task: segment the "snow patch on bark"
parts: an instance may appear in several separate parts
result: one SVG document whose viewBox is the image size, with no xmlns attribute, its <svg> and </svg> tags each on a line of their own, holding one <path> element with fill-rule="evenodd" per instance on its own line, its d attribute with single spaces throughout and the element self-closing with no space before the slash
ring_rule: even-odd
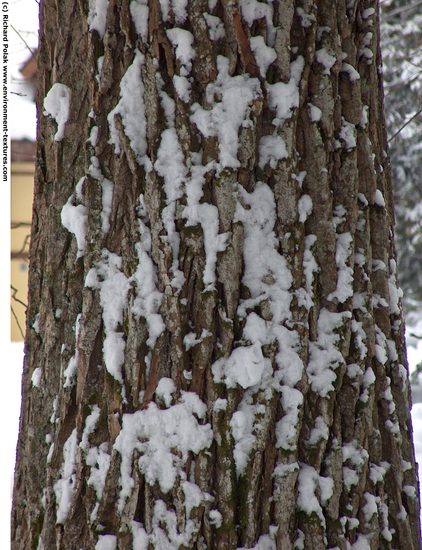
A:
<svg viewBox="0 0 422 550">
<path fill-rule="evenodd" d="M 343 485 L 347 491 L 351 491 L 353 487 L 357 486 L 360 480 L 360 474 L 367 464 L 369 456 L 368 452 L 361 446 L 357 440 L 350 441 L 351 442 L 344 444 L 342 448 L 343 464 Z"/>
<path fill-rule="evenodd" d="M 235 443 L 233 455 L 236 463 L 236 472 L 238 476 L 242 475 L 246 468 L 249 456 L 256 440 L 256 436 L 254 432 L 255 424 L 255 419 L 257 414 L 265 414 L 265 405 L 253 403 L 252 392 L 247 392 L 241 402 L 237 410 L 233 415 L 230 421 L 231 432 Z"/>
<path fill-rule="evenodd" d="M 311 122 L 317 122 L 321 121 L 322 113 L 321 109 L 311 103 L 308 103 L 308 112 Z"/>
<path fill-rule="evenodd" d="M 390 273 L 388 280 L 389 295 L 390 299 L 389 301 L 390 313 L 393 315 L 400 315 L 401 311 L 400 302 L 403 296 L 403 291 L 399 286 L 397 280 L 397 265 L 395 260 L 391 259 L 389 263 Z"/>
<path fill-rule="evenodd" d="M 89 441 L 89 437 L 95 431 L 100 415 L 100 409 L 98 405 L 92 405 L 91 412 L 85 419 L 85 426 L 82 434 L 82 438 L 79 446 L 85 457 L 85 462 L 90 468 L 90 474 L 87 480 L 87 485 L 93 487 L 96 495 L 96 504 L 91 512 L 90 519 L 92 523 L 96 520 L 99 504 L 103 494 L 107 475 L 111 461 L 111 457 L 108 451 L 109 447 L 108 441 L 96 446 L 90 446 Z"/>
<path fill-rule="evenodd" d="M 215 382 L 220 383 L 224 382 L 228 388 L 233 388 L 239 385 L 244 389 L 261 384 L 264 374 L 271 374 L 271 362 L 263 356 L 261 346 L 258 344 L 250 346 L 242 346 L 234 349 L 229 358 L 217 360 L 213 365 L 212 370 Z"/>
<path fill-rule="evenodd" d="M 101 224 L 102 232 L 104 236 L 110 229 L 110 216 L 112 207 L 113 191 L 114 186 L 111 181 L 104 177 L 101 170 L 98 158 L 93 155 L 90 160 L 91 161 L 88 170 L 89 175 L 100 183 L 102 190 L 102 201 Z"/>
<path fill-rule="evenodd" d="M 158 483 L 162 492 L 167 493 L 173 488 L 176 481 L 182 474 L 182 469 L 189 457 L 190 453 L 197 454 L 204 450 L 209 448 L 213 440 L 213 434 L 210 424 L 200 424 L 206 417 L 206 406 L 195 393 L 187 392 L 182 392 L 177 403 L 165 409 L 159 409 L 155 403 L 150 403 L 147 409 L 123 415 L 122 429 L 114 445 L 114 449 L 120 453 L 122 458 L 121 467 L 121 487 L 118 506 L 119 510 L 123 509 L 126 499 L 130 496 L 134 483 L 132 476 L 132 460 L 134 449 L 138 450 L 140 454 L 138 465 L 148 484 L 152 485 Z"/>
<path fill-rule="evenodd" d="M 324 68 L 323 74 L 325 75 L 329 75 L 330 73 L 331 68 L 335 65 L 336 61 L 336 57 L 330 54 L 326 49 L 327 48 L 322 48 L 319 50 L 317 50 L 315 55 L 316 57 L 317 62 L 323 66 Z"/>
<path fill-rule="evenodd" d="M 351 82 L 354 82 L 360 79 L 360 76 L 358 71 L 350 64 L 343 61 L 341 71 L 342 72 L 347 74 Z"/>
<path fill-rule="evenodd" d="M 277 168 L 278 161 L 287 158 L 288 154 L 284 140 L 280 136 L 276 135 L 268 135 L 261 137 L 259 144 L 259 168 L 264 169 L 267 164 L 273 169 Z"/>
<path fill-rule="evenodd" d="M 191 88 L 191 84 L 188 79 L 184 76 L 174 75 L 173 78 L 173 83 L 177 94 L 182 101 L 188 104 L 190 100 Z"/>
<path fill-rule="evenodd" d="M 357 147 L 357 137 L 356 126 L 346 120 L 342 116 L 342 125 L 340 130 L 339 137 L 341 141 L 337 143 L 338 147 L 343 146 L 346 151 L 350 152 Z"/>
<path fill-rule="evenodd" d="M 75 192 L 70 196 L 68 200 L 62 208 L 61 213 L 61 220 L 62 226 L 75 236 L 78 250 L 77 253 L 77 258 L 81 257 L 85 254 L 86 246 L 86 238 L 88 219 L 88 209 L 82 203 L 82 187 L 85 181 L 85 178 L 81 178 L 75 188 Z"/>
<path fill-rule="evenodd" d="M 341 366 L 345 364 L 345 360 L 338 347 L 341 337 L 341 330 L 351 318 L 351 313 L 348 311 L 336 313 L 323 308 L 320 313 L 317 324 L 318 330 L 318 337 L 316 341 L 309 343 L 309 347 L 310 357 L 307 369 L 308 377 L 313 391 L 320 394 L 322 397 L 326 397 L 334 388 L 333 384 L 336 379 L 336 375 L 335 371 Z"/>
<path fill-rule="evenodd" d="M 100 290 L 100 302 L 102 307 L 105 336 L 103 345 L 104 361 L 107 370 L 118 382 L 123 383 L 122 368 L 124 361 L 125 344 L 124 335 L 121 330 L 123 323 L 123 315 L 126 308 L 129 289 L 133 284 L 135 291 L 135 296 L 130 312 L 138 318 L 142 317 L 147 321 L 148 333 L 147 346 L 152 349 L 165 327 L 159 311 L 162 299 L 162 293 L 157 290 L 157 281 L 155 267 L 151 257 L 151 234 L 147 224 L 147 220 L 143 196 L 139 199 L 138 218 L 140 240 L 135 246 L 138 258 L 138 264 L 135 272 L 131 277 L 127 277 L 122 270 L 122 258 L 106 249 L 102 250 L 102 259 L 88 273 L 85 280 L 86 287 Z"/>
<path fill-rule="evenodd" d="M 63 449 L 63 463 L 60 472 L 60 479 L 57 480 L 54 485 L 54 490 L 56 501 L 57 510 L 56 515 L 56 523 L 60 524 L 64 523 L 70 510 L 76 482 L 77 454 L 78 445 L 77 444 L 77 431 L 76 427 L 64 444 Z"/>
<path fill-rule="evenodd" d="M 137 49 L 132 63 L 127 70 L 120 83 L 120 100 L 114 109 L 109 113 L 107 118 L 109 125 L 110 136 L 109 143 L 114 144 L 115 154 L 120 154 L 121 148 L 119 133 L 116 125 L 115 118 L 116 114 L 121 116 L 125 133 L 129 139 L 132 150 L 135 152 L 138 163 L 148 169 L 150 168 L 150 162 L 147 156 L 146 125 L 144 98 L 144 85 L 141 76 L 141 72 L 144 62 L 144 55 Z"/>
<path fill-rule="evenodd" d="M 271 525 L 269 528 L 269 534 L 265 534 L 260 536 L 256 544 L 252 547 L 238 547 L 238 550 L 276 550 L 277 548 L 276 537 L 278 526 Z"/>
<path fill-rule="evenodd" d="M 276 423 L 276 447 L 281 448 L 285 450 L 294 451 L 297 447 L 299 415 L 303 404 L 303 393 L 296 389 L 285 385 L 280 387 L 281 399 L 281 403 L 283 410 L 283 417 Z"/>
<path fill-rule="evenodd" d="M 274 227 L 276 219 L 276 210 L 273 192 L 267 184 L 258 181 L 253 192 L 249 193 L 239 186 L 240 201 L 237 205 L 234 222 L 241 222 L 244 228 L 244 257 L 245 267 L 242 282 L 250 289 L 251 299 L 243 300 L 239 307 L 239 313 L 242 317 L 246 316 L 246 309 L 251 308 L 269 298 L 275 318 L 273 324 L 277 324 L 290 317 L 290 307 L 291 297 L 289 290 L 292 283 L 292 277 L 285 259 L 278 251 L 278 241 L 274 232 Z"/>
<path fill-rule="evenodd" d="M 90 516 L 91 522 L 96 520 L 98 509 L 103 493 L 106 481 L 107 474 L 111 463 L 111 457 L 108 451 L 108 442 L 104 442 L 98 446 L 90 447 L 87 453 L 85 461 L 88 466 L 90 466 L 90 475 L 87 481 L 88 486 L 91 486 L 95 490 L 97 502 L 92 511 Z"/>
<path fill-rule="evenodd" d="M 161 13 L 164 21 L 166 22 L 170 20 L 171 14 L 173 14 L 176 23 L 180 24 L 185 22 L 187 17 L 187 11 L 186 11 L 188 0 L 160 0 Z"/>
<path fill-rule="evenodd" d="M 184 494 L 184 504 L 186 515 L 186 517 L 190 518 L 192 511 L 202 505 L 206 502 L 211 502 L 214 500 L 212 496 L 205 492 L 201 490 L 197 484 L 184 480 L 181 484 L 182 489 Z"/>
<path fill-rule="evenodd" d="M 275 38 L 276 32 L 273 22 L 273 8 L 272 3 L 266 3 L 255 0 L 240 0 L 240 4 L 242 17 L 251 28 L 256 20 L 265 19 L 267 39 L 270 46 L 273 46 Z"/>
<path fill-rule="evenodd" d="M 313 233 L 305 237 L 305 245 L 303 259 L 303 267 L 305 279 L 305 288 L 300 290 L 298 297 L 299 305 L 304 306 L 309 310 L 313 304 L 314 292 L 313 288 L 314 284 L 314 273 L 318 273 L 320 269 L 312 251 L 312 249 L 316 242 L 317 238 Z"/>
<path fill-rule="evenodd" d="M 271 190 L 265 183 L 258 183 L 254 191 L 249 194 L 243 188 L 239 189 L 244 206 L 238 203 L 234 221 L 242 222 L 245 234 L 244 247 L 244 257 L 245 267 L 242 281 L 250 290 L 251 298 L 241 302 L 238 313 L 242 317 L 247 317 L 248 321 L 245 327 L 245 335 L 253 345 L 235 348 L 230 357 L 217 360 L 212 366 L 215 382 L 223 382 L 229 387 L 234 387 L 238 384 L 245 389 L 262 383 L 271 373 L 271 362 L 263 356 L 261 346 L 272 341 L 280 323 L 289 318 L 291 296 L 288 290 L 292 281 L 285 259 L 277 252 L 277 241 L 273 229 L 275 222 L 275 201 Z M 247 315 L 247 311 L 268 299 L 275 318 L 267 325 L 264 320 L 257 315 Z"/>
<path fill-rule="evenodd" d="M 183 286 L 184 280 L 184 274 L 179 268 L 179 258 L 180 236 L 176 228 L 175 217 L 176 219 L 176 206 L 177 202 L 183 195 L 183 185 L 186 175 L 186 169 L 184 163 L 184 157 L 175 128 L 168 128 L 162 132 L 160 145 L 157 154 L 157 159 L 155 162 L 154 167 L 158 175 L 162 177 L 164 181 L 164 188 L 166 199 L 166 205 L 163 209 L 161 215 L 163 223 L 167 233 L 167 240 L 172 250 L 172 266 L 173 278 L 170 284 L 175 288 L 179 289 Z"/>
<path fill-rule="evenodd" d="M 133 520 L 130 525 L 132 533 L 133 539 L 133 550 L 148 550 L 149 542 L 149 537 L 141 523 Z"/>
<path fill-rule="evenodd" d="M 63 373 L 65 380 L 63 386 L 65 388 L 69 388 L 73 387 L 74 383 L 74 379 L 79 365 L 79 361 L 78 342 L 79 338 L 80 326 L 81 314 L 78 314 L 76 319 L 74 328 L 75 334 L 75 352 L 69 361 L 67 366 Z"/>
<path fill-rule="evenodd" d="M 328 300 L 333 300 L 337 299 L 340 303 L 344 303 L 348 299 L 353 296 L 353 262 L 354 256 L 353 249 L 354 239 L 350 232 L 336 234 L 336 250 L 337 280 L 337 285 L 336 290 L 328 295 Z"/>
<path fill-rule="evenodd" d="M 194 535 L 197 531 L 197 523 L 189 518 L 186 522 L 180 533 L 180 531 L 176 514 L 174 510 L 168 509 L 164 501 L 159 500 L 155 502 L 152 520 L 152 532 L 149 536 L 149 540 L 152 547 L 158 550 L 177 550 L 180 548 L 187 548 L 191 547 L 191 541 Z"/>
<path fill-rule="evenodd" d="M 89 4 L 88 23 L 90 31 L 96 30 L 102 39 L 104 37 L 106 25 L 106 20 L 108 5 L 108 0 L 89 0 Z"/>
<path fill-rule="evenodd" d="M 98 541 L 95 546 L 95 550 L 116 550 L 117 546 L 117 538 L 115 535 L 111 535 L 107 534 L 109 535 L 99 535 Z"/>
<path fill-rule="evenodd" d="M 299 106 L 299 85 L 304 65 L 304 59 L 302 56 L 298 56 L 296 60 L 292 62 L 290 66 L 291 70 L 291 77 L 288 83 L 280 82 L 273 84 L 266 84 L 267 90 L 269 97 L 269 107 L 276 112 L 276 118 L 273 119 L 273 124 L 277 127 L 281 127 L 285 121 L 291 117 L 293 110 Z"/>
<path fill-rule="evenodd" d="M 200 527 L 200 522 L 197 517 L 191 517 L 191 512 L 201 506 L 206 505 L 214 499 L 209 494 L 205 493 L 194 483 L 184 481 L 180 484 L 184 495 L 185 521 L 181 523 L 174 510 L 168 509 L 164 501 L 158 499 L 154 505 L 152 517 L 152 529 L 149 535 L 140 523 L 133 521 L 131 523 L 131 527 L 133 538 L 133 550 L 148 550 L 151 545 L 158 550 L 177 550 L 182 547 L 189 548 L 193 547 L 194 541 Z M 218 527 L 221 522 L 221 515 L 216 509 L 209 511 L 209 523 Z"/>
<path fill-rule="evenodd" d="M 32 386 L 38 388 L 41 386 L 42 370 L 40 367 L 36 367 L 38 368 L 35 368 L 32 374 L 31 379 Z"/>
<path fill-rule="evenodd" d="M 65 380 L 63 386 L 65 388 L 72 387 L 74 384 L 74 378 L 76 374 L 79 360 L 79 354 L 77 350 L 69 361 L 67 366 L 63 373 Z"/>
<path fill-rule="evenodd" d="M 303 394 L 294 387 L 302 379 L 304 367 L 299 355 L 300 341 L 298 333 L 285 325 L 291 318 L 290 306 L 292 298 L 290 290 L 292 278 L 285 259 L 278 251 L 278 240 L 275 235 L 276 208 L 273 193 L 267 184 L 258 182 L 253 192 L 249 193 L 239 186 L 239 200 L 233 221 L 242 223 L 244 230 L 244 273 L 242 282 L 249 289 L 250 298 L 242 300 L 238 309 L 238 315 L 246 320 L 240 345 L 227 357 L 220 358 L 213 365 L 212 370 L 215 383 L 223 383 L 230 388 L 241 387 L 247 391 L 230 421 L 231 430 L 235 443 L 234 457 L 238 476 L 244 473 L 254 446 L 258 443 L 258 433 L 265 431 L 266 416 L 262 414 L 275 392 L 279 393 L 283 414 L 276 427 L 277 447 L 292 450 L 297 445 L 298 431 L 298 421 L 303 401 Z M 275 358 L 277 368 L 274 373 L 272 363 L 263 353 L 263 346 L 277 342 L 277 352 Z M 258 307 L 266 307 L 269 312 L 268 318 L 263 318 L 254 311 Z"/>
<path fill-rule="evenodd" d="M 192 33 L 184 29 L 178 28 L 167 29 L 166 33 L 175 51 L 175 55 L 181 66 L 180 69 L 180 75 L 185 77 L 189 75 L 192 69 L 192 62 L 196 55 L 193 45 L 194 39 Z"/>
<path fill-rule="evenodd" d="M 163 376 L 160 380 L 155 391 L 155 394 L 158 399 L 162 401 L 166 408 L 169 408 L 171 404 L 173 399 L 173 395 L 176 391 L 176 386 L 173 380 Z"/>
<path fill-rule="evenodd" d="M 298 481 L 298 492 L 297 503 L 298 509 L 309 515 L 315 514 L 319 520 L 322 527 L 325 528 L 326 522 L 322 507 L 327 505 L 333 494 L 334 482 L 332 478 L 320 476 L 314 467 L 302 463 L 300 466 Z"/>
<path fill-rule="evenodd" d="M 247 127 L 251 124 L 250 117 L 251 108 L 254 101 L 262 97 L 261 85 L 258 79 L 252 78 L 245 74 L 232 77 L 229 73 L 229 59 L 220 55 L 217 60 L 218 75 L 216 81 L 209 84 L 206 91 L 207 101 L 211 108 L 204 108 L 196 102 L 192 107 L 190 119 L 205 138 L 218 137 L 220 169 L 229 168 L 238 168 L 240 164 L 237 155 L 239 144 L 239 131 L 241 127 Z"/>
<path fill-rule="evenodd" d="M 209 38 L 213 41 L 217 41 L 225 37 L 225 30 L 223 21 L 219 17 L 212 15 L 208 13 L 204 13 L 203 15 L 208 27 Z"/>
<path fill-rule="evenodd" d="M 263 37 L 261 36 L 255 36 L 250 38 L 250 43 L 255 59 L 260 71 L 261 77 L 265 79 L 267 71 L 269 67 L 276 59 L 277 55 L 274 48 L 267 46 Z"/>
<path fill-rule="evenodd" d="M 185 335 L 183 341 L 184 346 L 186 351 L 188 351 L 200 343 L 206 338 L 213 335 L 212 334 L 211 332 L 205 329 L 203 329 L 200 336 L 198 338 L 196 334 L 196 333 L 191 332 Z"/>
<path fill-rule="evenodd" d="M 69 87 L 60 83 L 55 83 L 49 91 L 44 99 L 43 105 L 44 109 L 43 114 L 51 116 L 57 122 L 57 131 L 54 137 L 54 141 L 61 141 L 64 136 L 65 125 L 68 120 L 70 108 L 71 92 Z"/>
<path fill-rule="evenodd" d="M 307 194 L 303 194 L 300 198 L 298 202 L 298 208 L 299 222 L 301 223 L 305 223 L 305 222 L 312 212 L 313 210 L 313 205 L 312 198 Z"/>
<path fill-rule="evenodd" d="M 85 426 L 82 435 L 81 441 L 79 445 L 82 450 L 86 451 L 89 447 L 89 437 L 95 430 L 98 421 L 100 416 L 100 409 L 98 405 L 92 405 L 91 408 L 91 413 L 86 417 L 85 422 Z"/>
<path fill-rule="evenodd" d="M 105 336 L 103 344 L 104 362 L 107 370 L 118 382 L 123 383 L 122 372 L 121 372 L 124 359 L 125 342 L 123 333 L 117 329 L 123 325 L 123 312 L 125 311 L 127 302 L 127 295 L 129 288 L 129 282 L 127 278 L 121 270 L 122 266 L 122 258 L 104 248 L 102 254 L 102 260 L 93 268 L 88 272 L 85 282 L 85 286 L 87 287 L 100 289 L 100 302 L 102 307 Z"/>
<path fill-rule="evenodd" d="M 186 219 L 186 226 L 193 226 L 200 224 L 202 228 L 203 232 L 205 255 L 205 266 L 203 276 L 203 281 L 207 291 L 214 288 L 216 277 L 215 273 L 217 258 L 217 253 L 225 250 L 228 236 L 228 233 L 219 233 L 219 225 L 220 221 L 217 207 L 211 203 L 199 202 L 203 195 L 203 191 L 204 177 L 207 171 L 213 168 L 213 162 L 204 167 L 198 163 L 192 166 L 190 175 L 186 182 L 186 187 L 187 205 L 182 214 Z"/>
<path fill-rule="evenodd" d="M 148 19 L 149 15 L 148 0 L 132 0 L 130 3 L 130 11 L 132 19 L 134 23 L 137 34 L 140 35 L 144 43 L 146 43 L 148 39 Z"/>
<path fill-rule="evenodd" d="M 138 259 L 138 266 L 131 280 L 135 283 L 136 296 L 132 306 L 132 313 L 138 317 L 142 317 L 146 320 L 148 327 L 148 335 L 147 344 L 151 350 L 166 327 L 159 311 L 162 300 L 162 293 L 157 290 L 157 278 L 155 266 L 151 257 L 151 233 L 147 225 L 148 220 L 143 195 L 141 195 L 139 199 L 138 217 L 140 241 L 136 244 L 136 248 Z"/>
</svg>

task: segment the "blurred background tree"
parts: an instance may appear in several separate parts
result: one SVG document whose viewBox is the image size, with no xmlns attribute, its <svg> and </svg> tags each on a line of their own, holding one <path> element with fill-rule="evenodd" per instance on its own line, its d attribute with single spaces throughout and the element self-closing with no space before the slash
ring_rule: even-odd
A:
<svg viewBox="0 0 422 550">
<path fill-rule="evenodd" d="M 385 0 L 381 2 L 382 14 L 381 38 L 382 42 L 385 98 L 385 113 L 390 152 L 395 200 L 396 226 L 396 244 L 398 256 L 400 283 L 404 292 L 404 303 L 410 325 L 415 317 L 416 310 L 421 308 L 422 298 L 422 147 L 422 1 L 396 0 Z"/>
</svg>

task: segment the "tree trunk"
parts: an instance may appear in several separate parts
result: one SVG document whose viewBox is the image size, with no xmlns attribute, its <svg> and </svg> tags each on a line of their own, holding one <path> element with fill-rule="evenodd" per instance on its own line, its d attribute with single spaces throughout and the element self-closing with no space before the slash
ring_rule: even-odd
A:
<svg viewBox="0 0 422 550">
<path fill-rule="evenodd" d="M 419 548 L 419 493 L 412 438 L 409 390 L 400 296 L 396 278 L 390 174 L 385 137 L 377 4 L 373 2 L 277 0 L 267 3 L 250 0 L 233 1 L 99 0 L 87 2 L 43 0 L 41 6 L 38 94 L 38 143 L 22 409 L 12 517 L 12 549 L 228 549 Z"/>
</svg>

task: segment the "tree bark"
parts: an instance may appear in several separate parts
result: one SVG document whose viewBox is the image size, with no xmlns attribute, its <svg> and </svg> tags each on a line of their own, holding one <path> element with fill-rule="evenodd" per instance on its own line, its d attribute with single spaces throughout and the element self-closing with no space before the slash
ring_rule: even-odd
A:
<svg viewBox="0 0 422 550">
<path fill-rule="evenodd" d="M 29 296 L 22 405 L 12 516 L 12 549 L 228 549 L 419 548 L 419 491 L 413 445 L 403 320 L 396 276 L 391 185 L 383 113 L 378 8 L 376 2 L 312 1 L 237 2 L 112 0 L 95 2 L 42 0 L 40 7 L 37 164 L 30 258 Z M 55 84 L 62 84 L 61 94 L 56 116 L 44 99 Z M 64 117 L 66 97 L 70 97 L 70 113 Z"/>
</svg>

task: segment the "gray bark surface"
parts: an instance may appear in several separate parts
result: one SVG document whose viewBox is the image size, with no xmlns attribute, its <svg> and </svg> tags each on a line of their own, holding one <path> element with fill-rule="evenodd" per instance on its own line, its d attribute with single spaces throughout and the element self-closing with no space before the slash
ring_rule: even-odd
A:
<svg viewBox="0 0 422 550">
<path fill-rule="evenodd" d="M 132 15 L 129 0 L 109 0 L 104 36 L 88 27 L 88 2 L 42 0 L 40 8 L 37 163 L 30 257 L 29 295 L 22 402 L 12 517 L 12 549 L 91 550 L 109 534 L 116 549 L 292 549 L 355 548 L 416 549 L 420 547 L 419 491 L 413 444 L 403 318 L 395 274 L 392 193 L 384 123 L 377 3 L 277 0 L 270 4 L 257 3 L 253 24 L 249 23 L 245 2 L 216 2 L 212 10 L 204 0 L 187 1 L 185 21 L 180 21 L 171 2 L 168 18 L 158 0 L 149 0 L 147 38 L 137 34 Z M 171 448 L 176 476 L 170 489 L 165 491 L 158 475 L 146 475 L 140 461 L 149 443 L 145 435 L 130 458 L 131 490 L 122 498 L 122 454 L 119 450 L 124 418 L 143 418 L 157 406 L 157 414 L 183 405 L 184 391 L 205 403 L 205 415 L 192 414 L 198 434 L 212 429 L 210 444 L 183 456 L 182 448 Z M 186 185 L 174 202 L 174 230 L 166 226 L 163 211 L 169 205 L 166 182 L 158 161 L 165 131 L 177 136 L 187 183 L 200 159 L 205 167 L 200 201 L 218 215 L 218 234 L 224 242 L 216 255 L 215 282 L 208 282 L 211 242 L 200 223 L 188 224 L 185 209 L 188 204 Z M 218 55 L 228 60 L 228 78 L 243 75 L 245 85 L 257 85 L 238 130 L 237 166 L 224 165 L 218 128 L 206 136 L 192 119 L 195 103 L 208 112 L 221 102 L 218 90 L 207 94 L 221 71 Z M 138 54 L 143 56 L 137 73 L 144 87 L 146 151 L 140 156 L 128 134 L 128 122 L 121 113 L 113 117 L 121 151 L 111 143 L 109 114 L 120 101 L 122 80 Z M 260 220 L 255 201 L 265 193 L 277 215 L 269 231 L 275 262 L 262 277 L 259 297 L 245 274 L 251 265 L 247 248 L 251 231 L 264 231 L 269 219 Z M 147 281 L 135 275 L 143 264 L 138 252 L 141 235 L 150 234 L 151 246 L 145 250 L 154 267 L 164 329 L 152 343 L 148 314 L 133 311 Z M 111 265 L 110 252 L 122 260 L 114 272 L 129 282 L 122 320 L 112 331 L 105 321 L 99 265 Z M 253 344 L 270 371 L 271 383 L 229 383 L 227 369 L 235 349 L 251 350 Z M 187 102 L 178 97 L 173 78 L 187 72 L 166 31 L 179 27 L 192 33 L 195 56 L 190 73 L 191 95 Z M 43 100 L 55 82 L 71 89 L 70 112 L 62 141 L 53 140 L 58 128 L 53 118 L 43 115 Z M 270 85 L 294 86 L 294 62 L 301 56 L 305 60 L 298 80 L 298 103 L 277 123 Z M 61 224 L 61 211 L 70 198 L 73 206 L 84 205 L 87 223 L 84 255 L 79 254 L 76 237 Z M 109 334 L 123 334 L 124 354 L 121 383 L 106 369 L 103 346 Z M 235 413 L 252 410 L 253 423 L 244 468 L 237 471 L 239 442 L 232 429 Z M 258 35 L 273 46 L 276 56 L 263 77 L 252 44 Z M 272 135 L 283 140 L 287 154 L 260 163 L 261 138 Z M 88 457 L 91 449 L 109 463 L 101 492 L 89 481 L 100 465 Z M 112 200 L 108 231 L 103 226 L 104 180 L 111 182 Z M 214 39 L 207 25 L 206 12 L 220 18 L 226 37 Z M 169 404 L 155 392 L 163 377 L 176 384 Z M 255 344 L 247 320 L 267 330 L 261 344 Z M 186 482 L 201 496 L 192 507 L 187 504 Z M 287 313 L 277 317 L 278 295 L 288 297 Z M 70 504 L 61 515 L 59 497 L 66 484 Z M 88 434 L 86 420 L 97 408 L 100 412 L 95 428 Z M 166 109 L 171 99 L 175 108 L 173 129 Z M 97 285 L 86 284 L 93 269 L 97 269 Z M 99 128 L 95 146 L 88 139 L 93 127 Z M 73 378 L 65 373 L 73 357 L 76 368 Z M 185 336 L 194 332 L 196 345 L 186 346 Z M 72 442 L 75 446 L 70 467 L 65 458 Z M 277 278 L 280 265 L 288 276 L 281 283 Z M 295 378 L 290 368 L 298 363 L 303 367 Z M 41 374 L 39 384 L 34 384 L 34 370 Z M 180 240 L 177 252 L 170 231 Z M 216 376 L 218 364 L 227 378 Z"/>
</svg>

